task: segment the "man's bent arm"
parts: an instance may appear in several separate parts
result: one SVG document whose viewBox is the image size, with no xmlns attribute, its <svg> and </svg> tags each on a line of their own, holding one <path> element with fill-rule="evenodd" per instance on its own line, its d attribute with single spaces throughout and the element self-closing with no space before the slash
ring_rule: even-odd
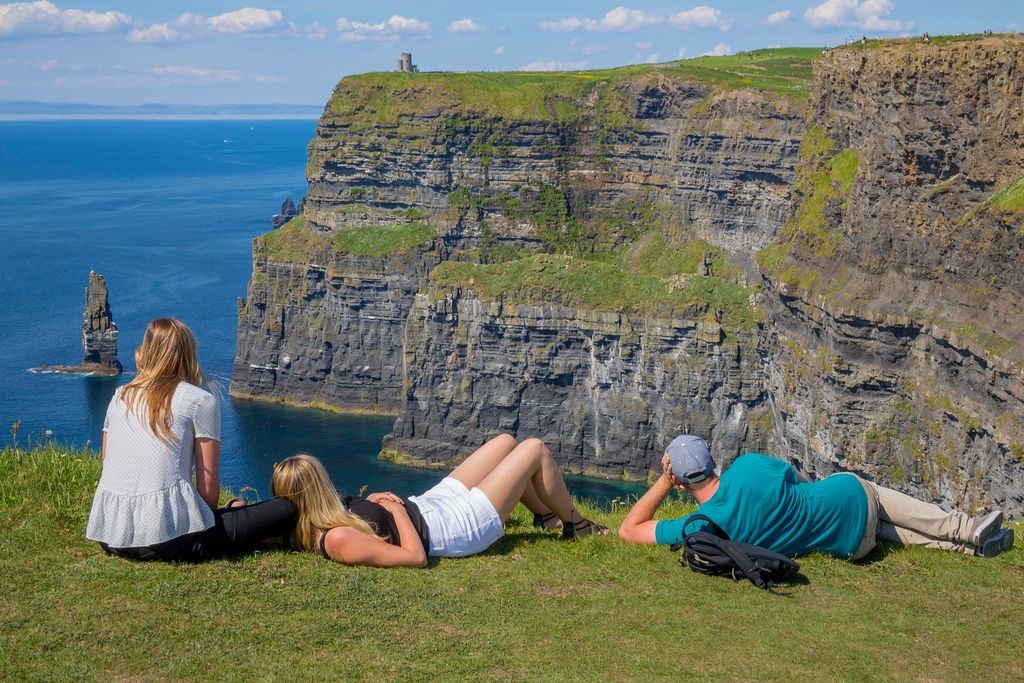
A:
<svg viewBox="0 0 1024 683">
<path fill-rule="evenodd" d="M 621 524 L 618 533 L 619 537 L 626 541 L 633 543 L 652 545 L 656 544 L 656 529 L 658 521 L 653 519 L 655 511 L 674 487 L 667 472 L 662 474 L 645 494 L 637 501 Z"/>
</svg>

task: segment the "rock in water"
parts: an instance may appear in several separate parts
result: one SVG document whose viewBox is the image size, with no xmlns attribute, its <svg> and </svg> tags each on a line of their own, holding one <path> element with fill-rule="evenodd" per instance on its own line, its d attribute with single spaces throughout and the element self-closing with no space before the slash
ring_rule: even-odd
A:
<svg viewBox="0 0 1024 683">
<path fill-rule="evenodd" d="M 108 374 L 120 374 L 123 370 L 117 356 L 118 329 L 111 316 L 105 277 L 90 270 L 88 287 L 85 292 L 85 306 L 83 314 L 83 366 L 100 366 L 107 369 Z"/>
<path fill-rule="evenodd" d="M 291 197 L 286 197 L 281 207 L 280 213 L 272 216 L 272 224 L 274 228 L 278 228 L 282 226 L 299 213 Z"/>
<path fill-rule="evenodd" d="M 90 271 L 89 284 L 85 291 L 85 305 L 83 315 L 82 333 L 84 354 L 82 363 L 75 365 L 46 365 L 34 368 L 33 372 L 48 373 L 52 372 L 65 373 L 78 373 L 92 375 L 112 376 L 122 374 L 123 368 L 117 357 L 117 327 L 111 316 L 105 279 L 102 275 Z"/>
</svg>

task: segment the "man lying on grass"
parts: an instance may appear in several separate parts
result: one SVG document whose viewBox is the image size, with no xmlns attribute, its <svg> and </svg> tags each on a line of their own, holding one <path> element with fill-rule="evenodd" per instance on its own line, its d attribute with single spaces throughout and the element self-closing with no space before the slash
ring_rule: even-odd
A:
<svg viewBox="0 0 1024 683">
<path fill-rule="evenodd" d="M 937 506 L 862 479 L 851 473 L 839 473 L 813 483 L 799 482 L 795 468 L 781 460 L 752 452 L 738 457 L 720 477 L 715 473 L 715 465 L 706 442 L 697 436 L 681 435 L 671 442 L 663 458 L 663 474 L 635 504 L 619 528 L 619 536 L 626 541 L 643 544 L 672 544 L 681 542 L 686 534 L 699 530 L 707 524 L 698 520 L 688 525 L 689 517 L 667 520 L 653 520 L 655 511 L 673 488 L 689 491 L 699 503 L 699 512 L 713 521 L 734 541 L 762 546 L 792 557 L 818 550 L 843 559 L 858 560 L 867 555 L 880 539 L 906 545 L 917 545 L 991 558 L 1013 546 L 1013 529 L 1000 528 L 1003 516 L 999 510 L 973 519 L 958 511 L 948 512 Z"/>
</svg>

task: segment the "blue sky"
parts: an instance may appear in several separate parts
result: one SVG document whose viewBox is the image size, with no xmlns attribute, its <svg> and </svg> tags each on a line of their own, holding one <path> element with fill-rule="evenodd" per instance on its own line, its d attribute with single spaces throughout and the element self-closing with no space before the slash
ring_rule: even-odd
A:
<svg viewBox="0 0 1024 683">
<path fill-rule="evenodd" d="M 124 0 L 44 0 L 10 3 L 0 1 L 0 98 L 109 104 L 172 103 L 324 103 L 338 79 L 347 74 L 392 69 L 399 51 L 409 50 L 422 70 L 538 70 L 594 68 L 733 52 L 772 46 L 828 46 L 865 34 L 885 36 L 1024 30 L 1024 0 L 977 0 L 973 2 L 938 0 L 691 0 L 687 2 L 624 2 L 514 0 L 510 2 L 462 2 L 278 0 L 240 2 L 187 0 L 160 3 Z"/>
</svg>

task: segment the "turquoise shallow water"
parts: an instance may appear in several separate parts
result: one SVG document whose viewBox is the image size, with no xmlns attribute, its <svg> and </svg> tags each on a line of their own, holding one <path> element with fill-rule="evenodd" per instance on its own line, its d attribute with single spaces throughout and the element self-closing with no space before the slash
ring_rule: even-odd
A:
<svg viewBox="0 0 1024 683">
<path fill-rule="evenodd" d="M 315 129 L 315 121 L 116 121 L 0 122 L 0 321 L 0 444 L 12 441 L 9 426 L 20 419 L 19 442 L 49 438 L 75 446 L 98 443 L 105 408 L 117 384 L 127 380 L 33 373 L 27 369 L 45 364 L 78 362 L 81 357 L 81 320 L 84 290 L 90 269 L 106 275 L 113 314 L 119 328 L 119 355 L 126 368 L 133 368 L 132 354 L 150 318 L 173 315 L 187 322 L 196 334 L 203 369 L 226 389 L 222 414 L 223 482 L 234 489 L 249 485 L 265 496 L 273 462 L 301 450 L 323 458 L 337 485 L 352 493 L 364 485 L 412 495 L 435 483 L 440 473 L 380 462 L 376 457 L 382 436 L 391 430 L 392 418 L 346 416 L 226 398 L 235 344 L 236 299 L 243 296 L 251 268 L 251 239 L 269 229 L 269 219 L 287 195 L 297 200 L 303 194 L 306 147 Z M 637 486 L 573 477 L 569 485 L 575 495 L 604 504 L 611 498 L 639 491 Z"/>
</svg>

